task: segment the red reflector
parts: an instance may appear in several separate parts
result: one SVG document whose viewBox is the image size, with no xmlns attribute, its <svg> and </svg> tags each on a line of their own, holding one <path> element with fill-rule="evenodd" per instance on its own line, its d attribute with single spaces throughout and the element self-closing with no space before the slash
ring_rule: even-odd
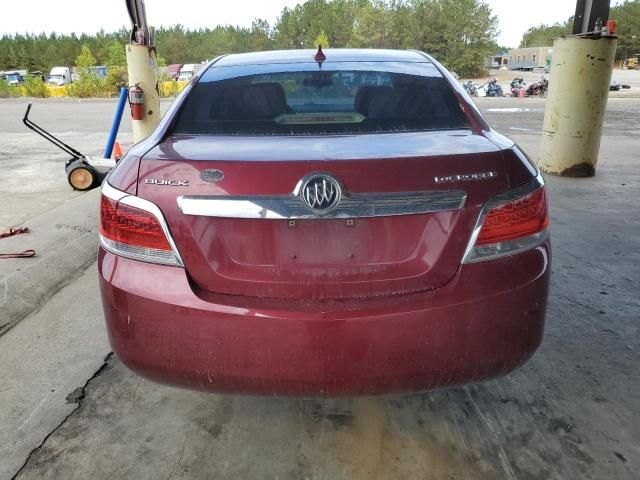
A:
<svg viewBox="0 0 640 480">
<path fill-rule="evenodd" d="M 543 187 L 528 195 L 490 210 L 485 217 L 482 227 L 476 242 L 476 246 L 493 244 L 516 239 L 526 237 L 545 230 L 548 225 L 548 217 L 546 195 Z"/>
<path fill-rule="evenodd" d="M 119 203 L 103 196 L 101 197 L 100 231 L 101 235 L 109 240 L 139 247 L 171 251 L 171 248 L 159 223 L 153 215 L 143 210 Z"/>
</svg>

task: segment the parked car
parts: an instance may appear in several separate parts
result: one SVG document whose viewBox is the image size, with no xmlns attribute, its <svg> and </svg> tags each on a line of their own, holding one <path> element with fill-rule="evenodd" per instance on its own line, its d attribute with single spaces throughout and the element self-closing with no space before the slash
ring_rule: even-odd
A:
<svg viewBox="0 0 640 480">
<path fill-rule="evenodd" d="M 43 83 L 45 80 L 45 76 L 42 71 L 38 70 L 33 70 L 28 72 L 28 76 L 38 79 L 40 79 Z"/>
<path fill-rule="evenodd" d="M 192 79 L 194 77 L 195 73 L 195 64 L 186 64 L 184 65 L 183 65 L 178 76 L 178 81 L 188 81 Z"/>
<path fill-rule="evenodd" d="M 177 80 L 179 75 L 179 73 L 183 66 L 182 64 L 169 64 L 166 71 L 168 78 L 172 80 Z"/>
<path fill-rule="evenodd" d="M 47 83 L 53 85 L 59 86 L 63 86 L 71 83 L 71 73 L 69 67 L 60 66 L 56 66 L 51 69 Z"/>
<path fill-rule="evenodd" d="M 461 85 L 433 57 L 414 51 L 327 49 L 324 54 L 303 50 L 228 55 L 210 62 L 172 105 L 152 136 L 132 147 L 103 183 L 100 214 L 99 274 L 103 306 L 112 349 L 126 366 L 157 382 L 213 392 L 317 396 L 335 396 L 419 391 L 500 376 L 523 364 L 535 351 L 542 339 L 550 271 L 549 221 L 544 181 L 537 168 L 515 144 L 489 126 Z"/>
<path fill-rule="evenodd" d="M 100 78 L 106 78 L 108 74 L 108 70 L 109 70 L 107 66 L 91 66 L 93 67 L 89 67 L 89 71 L 94 75 Z"/>
<path fill-rule="evenodd" d="M 21 70 L 15 71 L 5 72 L 6 81 L 9 85 L 13 86 L 17 86 L 24 83 L 24 79 L 27 74 L 27 70 Z"/>
</svg>

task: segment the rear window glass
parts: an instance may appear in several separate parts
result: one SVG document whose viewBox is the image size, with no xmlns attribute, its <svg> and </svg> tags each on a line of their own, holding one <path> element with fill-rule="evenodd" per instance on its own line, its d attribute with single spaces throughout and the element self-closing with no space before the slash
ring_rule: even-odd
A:
<svg viewBox="0 0 640 480">
<path fill-rule="evenodd" d="M 316 70 L 312 71 L 285 71 L 277 73 L 261 73 L 198 83 L 189 95 L 178 114 L 172 132 L 178 134 L 223 135 L 298 135 L 345 134 L 462 129 L 469 128 L 469 123 L 448 83 L 440 76 L 425 76 L 384 71 L 342 70 L 328 71 Z"/>
</svg>

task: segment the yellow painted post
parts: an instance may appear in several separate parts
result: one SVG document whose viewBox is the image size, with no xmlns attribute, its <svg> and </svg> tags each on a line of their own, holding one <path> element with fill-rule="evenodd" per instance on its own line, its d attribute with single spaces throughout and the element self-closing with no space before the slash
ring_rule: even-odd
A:
<svg viewBox="0 0 640 480">
<path fill-rule="evenodd" d="M 586 177 L 595 175 L 603 123 L 614 61 L 617 39 L 612 36 L 585 36 L 583 37 L 563 37 L 555 40 L 548 94 L 545 111 L 539 162 L 540 168 L 545 172 L 563 176 Z"/>
<path fill-rule="evenodd" d="M 155 129 L 159 123 L 161 117 L 160 112 L 160 104 L 158 90 L 158 76 L 157 61 L 155 47 L 151 46 L 135 44 L 128 44 L 126 47 L 126 54 L 128 69 L 129 86 L 138 84 L 144 92 L 144 110 L 145 114 L 143 120 L 132 120 L 134 142 L 137 143 L 148 137 Z"/>
</svg>

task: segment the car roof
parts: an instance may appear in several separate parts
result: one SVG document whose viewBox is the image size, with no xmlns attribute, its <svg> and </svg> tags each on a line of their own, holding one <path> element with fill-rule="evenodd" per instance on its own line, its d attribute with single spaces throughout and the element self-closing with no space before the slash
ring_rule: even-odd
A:
<svg viewBox="0 0 640 480">
<path fill-rule="evenodd" d="M 407 50 L 375 49 L 329 49 L 322 49 L 326 57 L 324 63 L 341 62 L 400 62 L 429 63 L 429 59 L 419 52 Z M 306 63 L 315 62 L 314 57 L 318 50 L 314 49 L 298 49 L 294 50 L 279 50 L 225 55 L 215 62 L 215 67 L 239 66 L 248 65 L 262 65 L 286 63 Z"/>
</svg>

